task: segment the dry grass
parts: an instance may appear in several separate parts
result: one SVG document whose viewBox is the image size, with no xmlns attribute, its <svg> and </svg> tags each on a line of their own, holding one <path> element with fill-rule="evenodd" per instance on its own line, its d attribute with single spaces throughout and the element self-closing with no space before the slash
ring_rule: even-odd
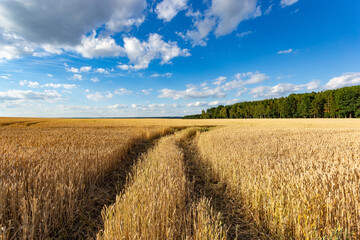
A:
<svg viewBox="0 0 360 240">
<path fill-rule="evenodd" d="M 274 239 L 321 239 L 326 238 L 335 239 L 359 238 L 360 226 L 360 124 L 359 120 L 351 120 L 323 121 L 333 123 L 321 125 L 315 121 L 274 121 L 260 120 L 241 126 L 222 128 L 201 135 L 198 145 L 202 156 L 211 165 L 213 170 L 228 187 L 227 194 L 236 201 L 240 208 L 244 208 L 249 216 L 254 220 L 263 231 L 268 231 Z M 288 125 L 282 123 L 293 123 Z"/>
<path fill-rule="evenodd" d="M 148 139 L 168 133 L 171 128 L 163 127 L 136 127 L 122 126 L 107 128 L 103 126 L 81 127 L 60 127 L 52 123 L 50 127 L 32 125 L 28 126 L 21 121 L 12 121 L 12 124 L 6 124 L 0 130 L 0 234 L 1 238 L 32 239 L 42 239 L 52 237 L 61 237 L 66 238 L 72 236 L 78 229 L 80 224 L 84 224 L 81 219 L 85 219 L 88 213 L 84 212 L 90 191 L 97 191 L 95 185 L 102 182 L 108 173 L 112 171 L 135 143 L 142 139 Z M 78 124 L 77 120 L 66 120 L 70 126 L 71 123 Z"/>
</svg>

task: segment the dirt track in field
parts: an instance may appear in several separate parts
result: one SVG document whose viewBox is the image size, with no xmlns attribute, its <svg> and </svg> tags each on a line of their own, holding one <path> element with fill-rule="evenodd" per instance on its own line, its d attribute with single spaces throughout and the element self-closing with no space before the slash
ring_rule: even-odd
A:
<svg viewBox="0 0 360 240">
<path fill-rule="evenodd" d="M 221 183 L 211 170 L 211 167 L 206 165 L 199 155 L 196 143 L 196 137 L 193 136 L 179 143 L 179 145 L 183 150 L 187 176 L 191 185 L 189 190 L 191 201 L 198 201 L 203 196 L 210 200 L 212 208 L 217 212 L 221 213 L 223 223 L 225 224 L 227 231 L 227 239 L 257 239 L 261 237 L 254 235 L 253 228 L 254 226 L 246 220 L 241 210 L 235 207 L 231 199 L 226 196 L 226 185 Z"/>
<path fill-rule="evenodd" d="M 142 140 L 136 143 L 128 152 L 126 156 L 118 161 L 118 166 L 113 171 L 109 173 L 104 181 L 88 190 L 88 195 L 87 202 L 83 205 L 89 208 L 82 212 L 86 214 L 81 215 L 77 221 L 79 227 L 75 230 L 69 229 L 65 231 L 72 233 L 71 239 L 95 239 L 97 233 L 103 226 L 102 217 L 101 213 L 104 206 L 112 204 L 116 200 L 116 196 L 120 194 L 124 190 L 127 179 L 132 170 L 132 168 L 137 162 L 141 155 L 145 153 L 154 146 L 160 137 L 148 140 Z"/>
<path fill-rule="evenodd" d="M 186 175 L 190 184 L 188 187 L 188 204 L 190 209 L 191 204 L 198 201 L 203 197 L 208 198 L 214 211 L 221 214 L 221 219 L 225 226 L 227 231 L 227 239 L 264 239 L 258 234 L 254 233 L 254 224 L 246 220 L 242 210 L 238 208 L 226 194 L 226 184 L 221 183 L 210 166 L 206 165 L 205 161 L 201 158 L 197 148 L 196 136 L 195 134 L 177 143 L 178 147 L 183 150 Z M 83 212 L 88 214 L 82 215 L 78 225 L 78 229 L 67 229 L 66 232 L 72 232 L 71 239 L 95 239 L 97 233 L 103 226 L 101 213 L 104 206 L 108 206 L 115 202 L 116 196 L 121 194 L 125 189 L 127 179 L 133 168 L 141 156 L 151 149 L 161 137 L 154 139 L 140 141 L 131 148 L 124 159 L 119 159 L 118 167 L 108 175 L 104 182 L 89 190 L 89 196 L 86 205 L 88 209 Z"/>
</svg>

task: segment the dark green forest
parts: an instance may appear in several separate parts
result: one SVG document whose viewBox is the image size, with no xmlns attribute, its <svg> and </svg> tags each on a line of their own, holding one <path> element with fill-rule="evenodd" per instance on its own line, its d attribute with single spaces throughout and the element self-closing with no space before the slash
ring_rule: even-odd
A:
<svg viewBox="0 0 360 240">
<path fill-rule="evenodd" d="M 221 105 L 206 110 L 203 110 L 201 114 L 184 116 L 183 119 L 202 119 L 225 118 L 347 118 L 360 117 L 360 86 L 355 86 L 351 87 L 346 87 L 334 90 L 327 90 L 327 91 L 298 94 L 292 94 L 286 97 L 256 101 L 243 102 L 225 106 Z"/>
</svg>

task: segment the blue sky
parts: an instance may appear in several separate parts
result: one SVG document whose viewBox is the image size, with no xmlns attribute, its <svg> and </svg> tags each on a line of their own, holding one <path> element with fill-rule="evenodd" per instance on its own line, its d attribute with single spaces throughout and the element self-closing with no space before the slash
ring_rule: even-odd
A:
<svg viewBox="0 0 360 240">
<path fill-rule="evenodd" d="M 180 116 L 197 113 L 206 108 L 238 102 L 286 96 L 292 93 L 319 91 L 360 84 L 360 1 L 354 0 L 341 1 L 279 0 L 205 0 L 201 1 L 187 0 L 88 0 L 2 0 L 0 4 L 0 116 L 57 117 L 125 117 Z"/>
</svg>

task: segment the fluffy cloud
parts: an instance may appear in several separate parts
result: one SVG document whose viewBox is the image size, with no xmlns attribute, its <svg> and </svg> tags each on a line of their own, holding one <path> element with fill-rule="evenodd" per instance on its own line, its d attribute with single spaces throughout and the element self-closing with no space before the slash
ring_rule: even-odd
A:
<svg viewBox="0 0 360 240">
<path fill-rule="evenodd" d="M 147 68 L 150 62 L 155 59 L 160 59 L 162 64 L 169 64 L 173 58 L 181 56 L 190 56 L 188 49 L 180 49 L 176 42 L 167 42 L 163 41 L 161 36 L 157 34 L 150 34 L 148 41 L 141 41 L 134 37 L 128 37 L 124 38 L 124 51 L 129 59 L 131 64 L 122 64 L 118 67 L 123 70 L 138 70 Z"/>
<path fill-rule="evenodd" d="M 43 92 L 36 92 L 29 90 L 25 91 L 19 90 L 7 90 L 9 91 L 0 92 L 0 101 L 13 100 L 45 100 L 49 101 L 62 99 L 61 98 L 61 94 L 54 90 L 46 90 Z"/>
<path fill-rule="evenodd" d="M 261 14 L 259 6 L 257 6 L 257 0 L 212 0 L 211 13 L 219 19 L 219 22 L 215 30 L 215 35 L 220 36 L 225 35 L 230 33 L 236 29 L 239 23 L 247 19 L 260 16 Z"/>
<path fill-rule="evenodd" d="M 94 77 L 90 79 L 91 81 L 95 83 L 101 81 L 97 78 L 99 77 Z"/>
<path fill-rule="evenodd" d="M 265 74 L 257 72 L 253 73 L 254 72 L 249 72 L 247 73 L 239 73 L 235 74 L 235 78 L 238 80 L 242 80 L 245 78 L 249 78 L 245 80 L 244 80 L 244 84 L 254 84 L 262 82 L 270 78 L 270 77 Z"/>
<path fill-rule="evenodd" d="M 33 44 L 26 42 L 23 38 L 19 36 L 14 33 L 9 33 L 5 32 L 1 33 L 1 31 L 6 31 L 1 29 L 1 26 L 0 28 L 0 60 L 4 59 L 7 60 L 17 59 L 23 57 L 21 56 L 26 56 L 34 54 L 35 49 L 33 48 L 37 47 Z M 0 22 L 1 20 L 1 9 L 0 11 Z"/>
<path fill-rule="evenodd" d="M 111 0 L 110 2 L 115 3 L 115 8 L 110 20 L 106 24 L 107 29 L 113 32 L 127 31 L 133 26 L 138 26 L 142 24 L 145 20 L 144 11 L 147 6 L 146 0 Z M 102 3 L 105 1 L 98 0 Z"/>
<path fill-rule="evenodd" d="M 145 19 L 145 11 L 147 7 L 147 0 L 95 0 L 91 1 L 81 0 L 68 1 L 40 0 L 17 1 L 5 0 L 0 2 L 0 60 L 8 60 L 20 58 L 26 56 L 33 56 L 42 57 L 51 54 L 60 54 L 65 51 L 78 53 L 86 58 L 111 57 L 128 57 L 130 62 L 119 66 L 123 70 L 137 70 L 147 68 L 150 62 L 159 58 L 162 64 L 169 64 L 174 57 L 190 55 L 188 49 L 180 49 L 176 42 L 165 42 L 159 34 L 151 34 L 148 41 L 141 41 L 134 37 L 124 37 L 124 48 L 118 44 L 113 37 L 115 33 L 130 30 L 132 26 L 139 26 Z M 165 0 L 157 5 L 157 12 L 162 19 L 170 20 L 172 15 L 186 7 L 186 0 Z M 89 68 L 80 69 L 69 67 L 69 71 L 74 73 L 89 72 Z M 102 74 L 109 72 L 100 68 L 94 71 Z"/>
<path fill-rule="evenodd" d="M 114 91 L 114 93 L 118 95 L 128 95 L 132 94 L 132 91 L 124 88 L 120 88 Z"/>
<path fill-rule="evenodd" d="M 338 77 L 335 77 L 330 80 L 325 86 L 325 89 L 335 89 L 344 87 L 349 86 L 359 85 L 360 83 L 360 72 L 354 72 L 352 73 L 345 73 Z"/>
<path fill-rule="evenodd" d="M 299 1 L 297 0 L 281 0 L 280 4 L 283 8 L 294 4 Z"/>
<path fill-rule="evenodd" d="M 132 104 L 131 107 L 134 108 L 139 109 L 144 108 L 146 107 L 142 104 Z"/>
<path fill-rule="evenodd" d="M 215 85 L 219 85 L 218 86 L 222 84 L 226 81 L 227 77 L 222 76 L 218 76 L 220 77 L 216 78 L 213 84 Z"/>
<path fill-rule="evenodd" d="M 41 85 L 37 82 L 36 82 L 25 80 L 21 81 L 18 83 L 22 86 L 26 86 L 32 88 L 40 87 L 38 86 Z"/>
<path fill-rule="evenodd" d="M 251 89 L 250 94 L 252 94 L 255 98 L 264 97 L 279 97 L 287 95 L 294 92 L 303 90 L 307 90 L 311 91 L 316 89 L 319 88 L 319 82 L 317 81 L 312 81 L 308 83 L 307 84 L 297 85 L 289 83 L 280 83 L 276 85 L 271 87 L 269 86 L 261 86 Z"/>
<path fill-rule="evenodd" d="M 183 38 L 183 39 L 191 41 L 193 46 L 199 45 L 202 46 L 206 46 L 207 37 L 212 30 L 216 24 L 216 18 L 209 16 L 204 16 L 200 17 L 196 17 L 194 21 L 194 29 L 192 30 L 188 30 L 185 34 L 181 33 L 177 34 Z"/>
<path fill-rule="evenodd" d="M 159 3 L 156 7 L 155 11 L 157 14 L 159 19 L 163 19 L 164 21 L 169 22 L 176 16 L 178 12 L 183 10 L 186 9 L 187 5 L 187 0 L 163 0 L 163 1 Z"/>
<path fill-rule="evenodd" d="M 90 71 L 92 67 L 90 66 L 84 66 L 79 69 L 78 68 L 70 67 L 65 63 L 64 66 L 65 66 L 65 70 L 68 72 L 77 73 L 89 72 Z"/>
<path fill-rule="evenodd" d="M 270 78 L 265 74 L 257 72 L 249 72 L 247 73 L 239 73 L 234 76 L 235 79 L 231 81 L 227 81 L 226 82 L 227 78 L 223 76 L 218 77 L 214 82 L 215 87 L 211 88 L 203 84 L 200 86 L 187 85 L 187 89 L 181 91 L 169 89 L 163 89 L 158 92 L 162 93 L 157 98 L 172 98 L 175 100 L 183 98 L 187 99 L 206 98 L 212 97 L 215 98 L 222 98 L 226 97 L 226 91 L 238 90 L 236 94 L 238 97 L 248 90 L 245 86 L 251 84 L 259 83 Z"/>
<path fill-rule="evenodd" d="M 98 68 L 94 70 L 94 72 L 102 74 L 109 74 L 109 71 L 103 68 Z"/>
<path fill-rule="evenodd" d="M 42 44 L 63 45 L 76 45 L 81 39 L 83 35 L 105 24 L 107 29 L 114 32 L 118 32 L 133 25 L 139 25 L 144 19 L 143 13 L 146 8 L 146 0 L 95 0 L 91 1 L 81 0 L 64 1 L 48 0 L 37 0 L 17 1 L 5 0 L 0 2 L 0 29 L 5 29 L 11 33 L 15 33 L 30 42 Z"/>
<path fill-rule="evenodd" d="M 92 34 L 86 37 L 82 37 L 81 44 L 77 45 L 74 49 L 84 57 L 86 58 L 107 57 L 112 57 L 119 56 L 124 54 L 123 48 L 116 43 L 114 39 L 109 36 L 105 37 L 106 36 L 96 36 L 96 32 L 94 31 L 93 30 Z"/>
<path fill-rule="evenodd" d="M 293 52 L 293 49 L 288 49 L 286 50 L 281 50 L 276 53 L 278 54 L 289 54 Z"/>
<path fill-rule="evenodd" d="M 154 89 L 144 89 L 140 91 L 145 95 L 149 95 L 153 90 Z"/>
<path fill-rule="evenodd" d="M 0 76 L 0 78 L 8 80 L 10 78 L 8 76 L 4 75 L 2 76 Z"/>
<path fill-rule="evenodd" d="M 84 66 L 80 68 L 80 72 L 89 72 L 90 71 L 92 67 L 90 66 Z"/>
<path fill-rule="evenodd" d="M 74 74 L 70 79 L 72 80 L 79 81 L 83 80 L 82 75 L 78 74 Z"/>
<path fill-rule="evenodd" d="M 97 101 L 104 101 L 112 98 L 113 96 L 114 95 L 110 92 L 102 93 L 98 92 L 94 92 L 96 93 L 92 93 L 87 95 L 86 96 L 88 100 Z"/>
<path fill-rule="evenodd" d="M 178 34 L 185 39 L 191 40 L 193 45 L 198 45 L 205 46 L 208 35 L 213 29 L 216 37 L 226 35 L 234 31 L 241 22 L 248 19 L 257 17 L 262 15 L 261 14 L 260 6 L 257 5 L 257 0 L 213 0 L 210 8 L 206 10 L 204 14 L 193 14 L 189 13 L 188 15 L 194 17 L 194 29 L 186 32 L 185 34 L 182 33 Z"/>
</svg>

